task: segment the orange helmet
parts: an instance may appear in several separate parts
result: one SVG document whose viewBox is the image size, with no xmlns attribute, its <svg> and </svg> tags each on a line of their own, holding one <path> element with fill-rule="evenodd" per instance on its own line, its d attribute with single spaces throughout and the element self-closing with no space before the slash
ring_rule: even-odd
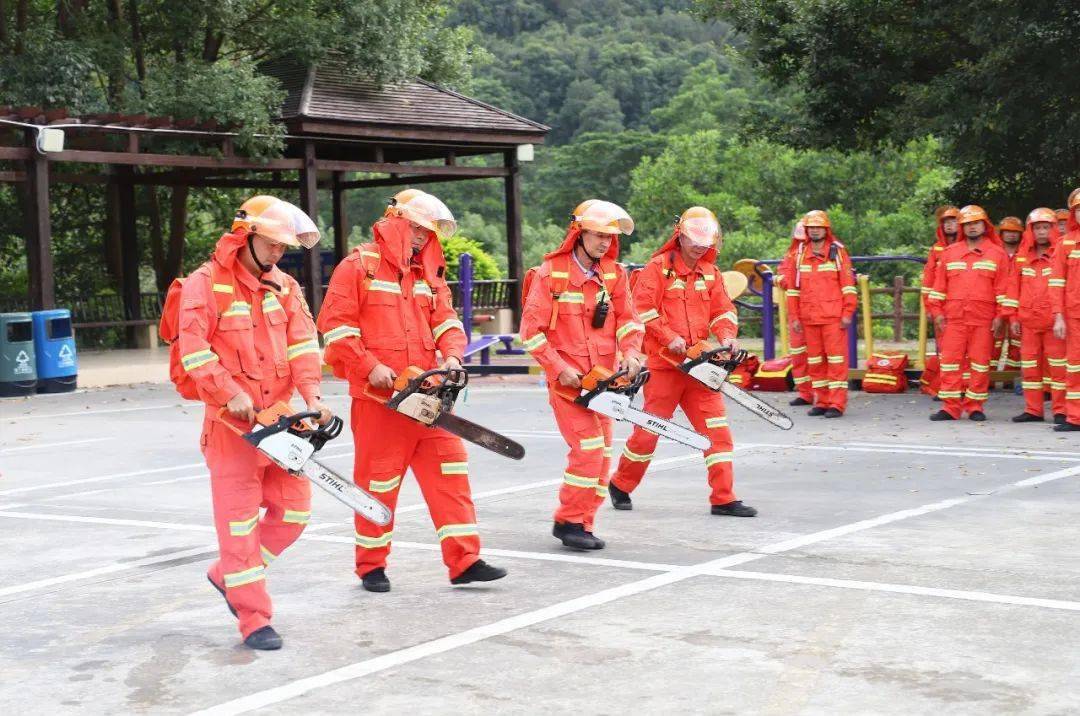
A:
<svg viewBox="0 0 1080 716">
<path fill-rule="evenodd" d="M 1020 218 L 1013 216 L 1008 216 L 1003 218 L 998 226 L 999 232 L 1010 231 L 1022 232 L 1024 229 L 1024 225 Z"/>
<path fill-rule="evenodd" d="M 1055 216 L 1057 220 L 1068 220 L 1070 216 L 1070 210 L 1065 208 L 1055 210 Z"/>
<path fill-rule="evenodd" d="M 956 207 L 951 205 L 946 205 L 938 208 L 935 212 L 935 217 L 939 223 L 949 218 L 958 219 L 960 210 Z"/>
<path fill-rule="evenodd" d="M 259 215 L 266 209 L 279 200 L 275 197 L 267 195 L 257 195 L 246 200 L 237 211 L 232 224 L 232 231 L 235 232 L 239 230 L 250 231 L 250 222 L 249 217 Z"/>
<path fill-rule="evenodd" d="M 1071 210 L 1075 208 L 1080 205 L 1080 187 L 1072 191 L 1069 196 L 1067 203 L 1068 209 Z"/>
<path fill-rule="evenodd" d="M 388 216 L 400 216 L 410 221 L 434 232 L 441 239 L 449 238 L 455 234 L 457 229 L 456 221 L 449 209 L 443 202 L 434 196 L 417 189 L 406 189 L 395 195 L 384 214 Z"/>
<path fill-rule="evenodd" d="M 592 199 L 580 203 L 575 209 L 572 216 L 573 224 L 580 229 L 610 234 L 621 234 L 631 235 L 634 229 L 634 222 L 627 212 L 621 207 L 608 201 Z"/>
<path fill-rule="evenodd" d="M 825 211 L 819 210 L 812 210 L 803 217 L 802 223 L 806 228 L 816 227 L 829 228 L 831 227 L 828 215 Z"/>
<path fill-rule="evenodd" d="M 714 245 L 722 235 L 718 220 L 713 212 L 703 206 L 693 206 L 683 212 L 677 223 L 677 227 L 681 235 L 686 236 L 691 243 L 697 246 L 709 247 Z"/>
<path fill-rule="evenodd" d="M 983 208 L 977 205 L 968 205 L 960 209 L 958 219 L 960 224 L 972 223 L 978 221 L 983 221 L 990 223 L 989 217 Z"/>
<path fill-rule="evenodd" d="M 1057 219 L 1054 211 L 1048 208 L 1041 207 L 1033 210 L 1028 216 L 1027 220 L 1029 224 L 1044 222 L 1053 224 Z"/>
<path fill-rule="evenodd" d="M 313 220 L 297 206 L 272 196 L 260 195 L 247 200 L 237 212 L 232 225 L 233 233 L 239 230 L 257 234 L 277 243 L 293 247 L 312 248 L 318 244 L 321 235 Z"/>
</svg>

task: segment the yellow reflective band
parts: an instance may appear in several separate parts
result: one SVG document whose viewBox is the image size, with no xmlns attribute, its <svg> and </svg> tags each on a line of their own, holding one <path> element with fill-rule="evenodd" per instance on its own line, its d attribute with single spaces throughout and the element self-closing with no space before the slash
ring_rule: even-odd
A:
<svg viewBox="0 0 1080 716">
<path fill-rule="evenodd" d="M 637 331 L 644 331 L 644 325 L 631 321 L 620 327 L 616 332 L 616 340 L 620 340 L 630 333 Z"/>
<path fill-rule="evenodd" d="M 1025 390 L 1042 390 L 1044 384 L 1040 381 L 1022 381 L 1022 388 Z"/>
<path fill-rule="evenodd" d="M 310 354 L 318 354 L 319 350 L 319 346 L 316 339 L 310 338 L 288 346 L 287 349 L 287 359 L 292 360 L 303 355 Z"/>
<path fill-rule="evenodd" d="M 604 438 L 603 435 L 591 438 L 581 439 L 579 442 L 580 449 L 584 451 L 590 451 L 604 448 Z"/>
<path fill-rule="evenodd" d="M 978 269 L 990 270 L 992 271 L 996 270 L 997 266 L 996 262 L 987 260 L 975 261 L 971 268 Z"/>
<path fill-rule="evenodd" d="M 260 545 L 260 550 L 263 561 L 265 566 L 269 566 L 277 557 L 277 555 L 275 555 L 268 549 L 264 545 Z"/>
<path fill-rule="evenodd" d="M 863 379 L 863 383 L 886 384 L 891 384 L 895 385 L 898 381 L 898 377 L 882 374 L 866 374 Z"/>
<path fill-rule="evenodd" d="M 369 491 L 376 493 L 383 493 L 391 491 L 397 488 L 400 484 L 403 476 L 399 475 L 386 480 L 369 480 Z"/>
<path fill-rule="evenodd" d="M 813 380 L 811 384 L 813 388 L 817 389 L 818 388 L 826 388 L 829 384 L 829 380 Z"/>
<path fill-rule="evenodd" d="M 841 356 L 827 355 L 827 362 L 831 364 L 836 364 L 845 362 L 845 357 Z"/>
<path fill-rule="evenodd" d="M 843 286 L 841 289 L 842 294 L 849 294 L 853 295 L 857 294 L 857 288 L 854 286 Z"/>
<path fill-rule="evenodd" d="M 305 525 L 310 521 L 311 511 L 285 510 L 283 518 L 283 522 L 293 524 L 300 524 Z"/>
<path fill-rule="evenodd" d="M 231 294 L 235 292 L 234 286 L 230 284 L 221 284 L 213 283 L 212 288 L 213 292 L 226 293 Z"/>
<path fill-rule="evenodd" d="M 609 273 L 604 273 L 603 275 L 603 279 L 606 280 L 613 280 L 617 278 L 617 273 L 611 272 Z"/>
<path fill-rule="evenodd" d="M 347 325 L 342 325 L 324 333 L 324 340 L 326 345 L 329 345 L 335 341 L 351 337 L 361 337 L 361 331 L 358 327 Z"/>
<path fill-rule="evenodd" d="M 1021 367 L 1026 368 L 1035 368 L 1039 365 L 1037 360 L 1021 360 L 1020 363 Z"/>
<path fill-rule="evenodd" d="M 654 453 L 642 454 L 638 454 L 632 451 L 627 447 L 624 446 L 622 453 L 622 457 L 632 462 L 649 462 L 653 457 Z"/>
<path fill-rule="evenodd" d="M 686 283 L 680 279 L 676 278 L 668 287 L 667 290 L 678 290 L 685 289 Z"/>
<path fill-rule="evenodd" d="M 246 536 L 252 533 L 259 520 L 259 514 L 257 511 L 256 514 L 247 520 L 233 521 L 229 522 L 230 536 Z"/>
<path fill-rule="evenodd" d="M 806 346 L 800 346 L 798 347 L 794 347 L 789 350 L 789 355 L 798 355 L 806 353 Z"/>
<path fill-rule="evenodd" d="M 817 365 L 823 363 L 823 358 L 820 356 L 809 356 L 807 359 L 808 364 L 813 365 Z"/>
<path fill-rule="evenodd" d="M 281 305 L 276 296 L 272 293 L 266 293 L 262 302 L 262 310 L 264 314 L 279 310 L 284 310 L 283 306 Z"/>
<path fill-rule="evenodd" d="M 1063 391 L 1067 388 L 1065 383 L 1060 383 L 1051 381 L 1050 385 L 1052 390 L 1057 391 Z"/>
<path fill-rule="evenodd" d="M 1053 271 L 1052 268 L 1044 268 L 1040 271 L 1042 276 L 1047 276 L 1051 275 Z"/>
<path fill-rule="evenodd" d="M 704 279 L 699 278 L 695 280 L 695 290 L 704 291 L 708 289 L 708 287 Z"/>
<path fill-rule="evenodd" d="M 234 588 L 265 579 L 264 568 L 263 564 L 240 572 L 228 573 L 224 575 L 225 588 Z"/>
<path fill-rule="evenodd" d="M 1036 276 L 1036 269 L 1032 268 L 1025 267 L 1021 269 L 1021 275 L 1025 276 L 1029 276 L 1033 277 Z"/>
<path fill-rule="evenodd" d="M 646 323 L 655 319 L 659 318 L 659 312 L 654 309 L 649 309 L 641 314 L 640 317 L 643 323 Z"/>
<path fill-rule="evenodd" d="M 393 531 L 384 532 L 381 536 L 375 537 L 370 537 L 356 533 L 355 536 L 355 542 L 356 546 L 366 549 L 377 549 L 385 547 L 391 543 Z"/>
<path fill-rule="evenodd" d="M 571 292 L 567 291 L 562 293 L 558 296 L 557 301 L 561 303 L 580 304 L 584 304 L 584 294 L 580 292 Z"/>
<path fill-rule="evenodd" d="M 524 340 L 522 344 L 526 351 L 533 352 L 544 346 L 548 342 L 545 333 L 538 333 L 531 338 Z"/>
<path fill-rule="evenodd" d="M 799 267 L 799 271 L 802 272 L 812 272 L 813 270 L 813 265 L 801 264 Z"/>
<path fill-rule="evenodd" d="M 932 290 L 932 288 L 928 286 L 923 286 L 919 291 L 923 294 L 929 294 Z"/>
<path fill-rule="evenodd" d="M 971 369 L 976 372 L 983 373 L 989 371 L 989 365 L 979 364 L 971 361 L 970 365 Z"/>
<path fill-rule="evenodd" d="M 381 253 L 375 252 L 365 250 L 360 252 L 360 256 L 364 256 L 379 259 L 381 258 Z"/>
<path fill-rule="evenodd" d="M 731 463 L 733 459 L 733 454 L 730 452 L 721 452 L 710 454 L 705 456 L 705 465 L 707 468 L 717 464 L 726 463 Z"/>
<path fill-rule="evenodd" d="M 978 400 L 986 400 L 988 397 L 988 393 L 975 392 L 969 389 L 965 393 L 966 397 L 971 399 Z"/>
<path fill-rule="evenodd" d="M 946 263 L 946 270 L 965 270 L 968 268 L 967 263 L 963 261 L 957 262 L 950 262 Z"/>
<path fill-rule="evenodd" d="M 425 296 L 431 298 L 433 297 L 433 292 L 429 285 L 424 281 L 420 280 L 415 282 L 413 288 L 413 296 Z"/>
<path fill-rule="evenodd" d="M 842 389 L 847 389 L 847 381 L 830 381 L 828 387 L 833 390 Z"/>
<path fill-rule="evenodd" d="M 596 489 L 596 494 L 601 498 L 606 498 L 609 494 L 609 489 L 607 485 L 599 485 Z"/>
<path fill-rule="evenodd" d="M 941 371 L 951 372 L 960 370 L 960 364 L 945 364 L 943 363 L 939 366 Z"/>
<path fill-rule="evenodd" d="M 441 473 L 444 475 L 468 475 L 468 462 L 445 462 L 440 464 Z"/>
<path fill-rule="evenodd" d="M 931 290 L 929 295 L 931 299 L 932 298 L 940 300 L 944 300 L 948 297 L 946 293 L 939 292 L 935 290 Z"/>
<path fill-rule="evenodd" d="M 1049 358 L 1048 361 L 1049 365 L 1053 367 L 1061 367 L 1067 365 L 1066 359 L 1062 358 Z"/>
<path fill-rule="evenodd" d="M 710 325 L 711 326 L 716 323 L 722 320 L 727 320 L 736 326 L 738 326 L 738 316 L 736 312 L 732 311 L 728 311 L 714 318 Z"/>
<path fill-rule="evenodd" d="M 445 333 L 450 330 L 455 328 L 464 332 L 463 323 L 457 319 L 448 319 L 434 328 L 433 331 L 433 337 L 436 341 Z"/>
<path fill-rule="evenodd" d="M 394 282 L 382 280 L 373 280 L 368 287 L 370 291 L 391 293 L 393 294 L 402 295 L 402 291 L 400 285 Z"/>
<path fill-rule="evenodd" d="M 599 478 L 591 478 L 579 476 L 565 471 L 564 476 L 564 483 L 571 486 L 588 489 L 595 489 L 599 484 Z"/>
<path fill-rule="evenodd" d="M 939 391 L 938 396 L 943 399 L 957 399 L 961 397 L 961 391 Z"/>
<path fill-rule="evenodd" d="M 439 527 L 436 531 L 436 535 L 440 541 L 450 538 L 472 536 L 478 536 L 478 529 L 476 524 L 469 524 L 464 523 L 460 524 L 450 524 Z"/>
<path fill-rule="evenodd" d="M 228 310 L 222 313 L 222 317 L 246 316 L 250 316 L 251 312 L 251 305 L 242 301 L 233 301 Z"/>
<path fill-rule="evenodd" d="M 1068 255 L 1067 259 L 1075 259 L 1080 258 L 1080 250 L 1072 250 Z"/>
<path fill-rule="evenodd" d="M 704 276 L 704 280 L 708 282 L 714 281 L 715 280 L 715 276 L 711 274 L 708 274 Z"/>
<path fill-rule="evenodd" d="M 552 271 L 550 274 L 551 278 L 560 279 L 569 278 L 569 273 L 565 272 Z"/>
<path fill-rule="evenodd" d="M 800 297 L 800 289 L 786 289 L 786 295 L 790 297 Z"/>
<path fill-rule="evenodd" d="M 1067 281 L 1063 278 L 1051 278 L 1047 284 L 1051 287 L 1059 287 L 1063 288 Z"/>
<path fill-rule="evenodd" d="M 188 372 L 214 361 L 218 361 L 218 356 L 209 349 L 205 349 L 182 356 L 181 362 L 184 369 Z"/>
<path fill-rule="evenodd" d="M 831 263 L 824 263 L 820 264 L 817 268 L 818 272 L 837 272 L 838 270 L 835 264 L 830 262 Z"/>
<path fill-rule="evenodd" d="M 710 429 L 723 428 L 728 427 L 728 421 L 727 417 L 712 417 L 706 418 L 705 422 L 706 428 Z"/>
<path fill-rule="evenodd" d="M 1080 364 L 1076 365 L 1072 364 L 1066 364 L 1066 372 L 1071 373 L 1080 372 Z"/>
<path fill-rule="evenodd" d="M 811 380 L 809 376 L 803 376 L 799 377 L 795 377 L 793 381 L 795 385 L 800 385 L 807 382 Z"/>
<path fill-rule="evenodd" d="M 604 446 L 602 454 L 604 458 L 611 458 L 613 454 L 613 450 L 611 446 Z"/>
</svg>

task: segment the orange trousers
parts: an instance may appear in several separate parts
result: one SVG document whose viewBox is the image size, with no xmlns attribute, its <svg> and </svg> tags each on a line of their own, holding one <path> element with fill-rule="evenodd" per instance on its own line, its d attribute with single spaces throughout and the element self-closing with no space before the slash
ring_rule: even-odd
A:
<svg viewBox="0 0 1080 716">
<path fill-rule="evenodd" d="M 657 370 L 651 372 L 650 379 L 644 387 L 644 411 L 668 420 L 673 416 L 676 407 L 681 407 L 695 430 L 709 437 L 711 444 L 704 453 L 711 493 L 709 502 L 714 505 L 726 504 L 737 499 L 733 491 L 733 444 L 722 396 L 691 377 L 677 370 Z M 642 480 L 653 456 L 659 436 L 636 427 L 625 446 L 611 483 L 625 492 L 631 493 Z"/>
<path fill-rule="evenodd" d="M 941 387 L 938 395 L 943 400 L 943 409 L 955 418 L 960 418 L 964 412 L 970 413 L 983 410 L 984 404 L 988 397 L 990 364 L 994 341 L 989 322 L 976 325 L 966 325 L 958 321 L 953 321 L 946 324 L 940 355 Z M 964 388 L 965 364 L 970 369 L 970 378 Z"/>
<path fill-rule="evenodd" d="M 794 385 L 798 395 L 809 403 L 813 402 L 813 392 L 807 362 L 805 333 L 796 333 L 791 327 L 791 322 L 789 321 L 788 339 Z"/>
<path fill-rule="evenodd" d="M 1080 425 L 1080 317 L 1066 317 L 1066 356 L 1067 360 L 1066 369 L 1066 408 L 1067 422 L 1076 425 Z"/>
<path fill-rule="evenodd" d="M 1066 414 L 1065 390 L 1066 370 L 1066 362 L 1065 358 L 1066 342 L 1055 337 L 1051 329 L 1037 330 L 1023 325 L 1020 338 L 1021 346 L 1020 362 L 1026 413 L 1043 417 L 1045 391 L 1049 390 L 1052 396 L 1051 407 L 1052 414 Z"/>
<path fill-rule="evenodd" d="M 608 494 L 608 476 L 612 451 L 612 419 L 589 410 L 573 402 L 559 396 L 549 389 L 549 402 L 553 410 L 557 426 L 568 446 L 567 466 L 559 493 L 559 505 L 553 517 L 556 522 L 582 525 L 586 531 L 593 531 L 595 514 Z"/>
<path fill-rule="evenodd" d="M 203 452 L 209 469 L 214 517 L 221 558 L 210 567 L 208 576 L 216 585 L 225 589 L 228 602 L 237 612 L 240 632 L 244 638 L 271 622 L 272 607 L 265 580 L 265 568 L 300 536 L 310 518 L 311 484 L 306 478 L 293 476 L 277 466 L 225 426 L 215 421 L 207 421 L 204 427 Z M 261 506 L 266 511 L 260 516 Z"/>
<path fill-rule="evenodd" d="M 351 409 L 351 426 L 355 445 L 354 482 L 382 501 L 391 511 L 395 510 L 400 487 L 405 471 L 411 468 L 427 505 L 439 540 L 443 559 L 452 580 L 479 560 L 480 542 L 468 476 L 467 454 L 460 438 L 443 430 L 426 426 L 371 400 L 354 398 Z M 385 568 L 391 545 L 393 522 L 382 528 L 356 515 L 354 522 L 356 546 L 355 555 L 356 574 L 360 577 L 377 568 Z"/>
<path fill-rule="evenodd" d="M 848 368 L 847 363 L 847 331 L 837 322 L 825 324 L 802 324 L 807 346 L 807 360 L 814 397 L 814 405 L 823 409 L 836 408 L 842 412 L 846 409 Z"/>
</svg>

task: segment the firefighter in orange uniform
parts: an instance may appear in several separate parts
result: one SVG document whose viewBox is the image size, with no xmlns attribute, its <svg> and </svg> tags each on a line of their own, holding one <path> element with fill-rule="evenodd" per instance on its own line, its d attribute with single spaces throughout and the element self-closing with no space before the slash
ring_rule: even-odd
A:
<svg viewBox="0 0 1080 716">
<path fill-rule="evenodd" d="M 594 515 L 608 493 L 608 476 L 612 447 L 612 420 L 560 396 L 554 386 L 575 390 L 581 389 L 581 378 L 594 367 L 625 370 L 633 377 L 640 371 L 642 360 L 640 352 L 644 329 L 633 310 L 626 272 L 618 263 L 618 235 L 633 233 L 633 221 L 621 207 L 603 200 L 588 200 L 576 208 L 562 245 L 550 253 L 528 281 L 520 333 L 523 344 L 545 371 L 549 389 L 549 398 L 559 430 L 569 446 L 568 463 L 559 495 L 560 504 L 554 515 L 553 536 L 572 549 L 603 549 L 605 542 L 594 535 Z"/>
<path fill-rule="evenodd" d="M 1062 208 L 1055 211 L 1059 236 L 1063 238 L 1069 233 L 1069 227 L 1072 211 L 1067 208 Z"/>
<path fill-rule="evenodd" d="M 436 197 L 411 188 L 395 196 L 382 219 L 372 226 L 374 241 L 356 248 L 333 272 L 318 322 L 326 347 L 325 359 L 337 376 L 348 380 L 352 399 L 351 422 L 355 446 L 354 481 L 394 510 L 404 475 L 411 468 L 427 504 L 452 585 L 504 578 L 506 571 L 480 560 L 480 542 L 469 482 L 467 455 L 461 439 L 441 429 L 433 429 L 385 406 L 396 377 L 412 365 L 426 371 L 438 367 L 459 369 L 467 338 L 453 307 L 445 276 L 445 261 L 440 240 L 456 232 L 456 223 L 448 208 Z M 394 526 L 379 527 L 356 516 L 355 572 L 368 592 L 389 592 L 391 584 L 385 572 Z"/>
<path fill-rule="evenodd" d="M 998 236 L 1009 260 L 1008 264 L 1010 272 L 1009 283 L 1011 287 L 1016 279 L 1018 269 L 1016 261 L 1022 244 L 1022 239 L 1025 229 L 1025 224 L 1016 216 L 1007 216 L 1002 219 L 998 225 Z M 1019 371 L 1021 367 L 1021 339 L 1019 334 L 1012 331 L 1011 322 L 1001 337 L 995 337 L 992 363 L 999 363 L 1009 370 Z"/>
<path fill-rule="evenodd" d="M 851 324 L 856 307 L 857 295 L 850 258 L 843 246 L 832 233 L 828 215 L 823 211 L 815 210 L 807 213 L 802 221 L 809 237 L 805 247 L 797 251 L 792 270 L 793 286 L 786 291 L 793 332 L 805 335 L 808 363 L 814 394 L 814 406 L 807 415 L 840 418 L 846 409 L 848 366 L 846 331 Z"/>
<path fill-rule="evenodd" d="M 788 340 L 792 371 L 793 382 L 798 395 L 788 403 L 793 406 L 813 405 L 813 391 L 807 361 L 805 333 L 792 331 L 793 316 L 788 315 Z M 794 285 L 794 260 L 800 250 L 805 250 L 806 229 L 799 220 L 793 229 L 790 246 L 777 270 L 776 285 L 784 290 Z"/>
<path fill-rule="evenodd" d="M 930 299 L 931 313 L 939 330 L 945 331 L 940 357 L 942 379 L 939 395 L 945 406 L 929 418 L 934 421 L 959 419 L 966 412 L 972 421 L 985 421 L 983 407 L 988 395 L 990 365 L 995 334 L 1002 333 L 1007 318 L 1014 313 L 1013 301 L 1008 296 L 1010 270 L 1008 257 L 999 245 L 993 225 L 982 207 L 971 205 L 961 208 L 959 220 L 964 237 L 942 253 Z M 967 389 L 963 388 L 962 368 L 965 357 L 970 361 L 970 379 Z"/>
<path fill-rule="evenodd" d="M 1067 222 L 1067 232 L 1055 251 L 1053 268 L 1050 283 L 1051 310 L 1054 316 L 1053 334 L 1066 342 L 1066 395 L 1066 422 L 1054 426 L 1054 430 L 1059 432 L 1080 431 L 1080 188 L 1073 190 L 1068 199 L 1069 214 Z"/>
<path fill-rule="evenodd" d="M 184 379 L 192 381 L 205 407 L 201 445 L 209 469 L 215 525 L 221 556 L 209 569 L 208 579 L 225 599 L 237 622 L 246 646 L 263 651 L 281 648 L 282 640 L 270 624 L 272 608 L 266 586 L 265 569 L 300 536 L 310 517 L 310 483 L 278 467 L 237 434 L 236 429 L 246 432 L 258 411 L 280 401 L 287 402 L 297 390 L 311 410 L 321 412 L 320 423 L 325 424 L 332 416 L 320 398 L 321 365 L 314 323 L 297 282 L 275 266 L 287 247 L 316 246 L 320 236 L 312 221 L 296 207 L 273 197 L 259 196 L 246 201 L 237 214 L 230 232 L 219 238 L 212 258 L 184 280 L 177 319 L 179 367 Z"/>
<path fill-rule="evenodd" d="M 1049 289 L 1055 248 L 1059 240 L 1054 212 L 1047 208 L 1038 208 L 1029 215 L 1010 284 L 1010 299 L 1016 303 L 1017 315 L 1012 319 L 1011 334 L 1020 338 L 1021 348 L 1020 358 L 1025 411 L 1012 418 L 1012 422 L 1043 422 L 1044 392 L 1051 391 L 1054 422 L 1059 424 L 1065 422 L 1065 343 L 1052 334 L 1053 318 Z"/>
<path fill-rule="evenodd" d="M 718 221 L 712 212 L 701 206 L 688 208 L 681 216 L 670 239 L 655 252 L 638 277 L 633 292 L 634 306 L 646 330 L 645 345 L 650 378 L 644 387 L 644 411 L 668 420 L 680 406 L 696 431 L 709 437 L 711 443 L 705 455 L 710 492 L 711 513 L 715 515 L 754 517 L 757 510 L 738 501 L 733 490 L 733 445 L 722 396 L 680 370 L 661 353 L 663 349 L 675 360 L 681 361 L 688 348 L 713 335 L 721 346 L 737 350 L 738 317 L 715 263 L 722 238 Z M 636 427 L 625 446 L 616 472 L 608 486 L 613 506 L 620 511 L 633 509 L 630 494 L 642 480 L 653 455 L 658 439 L 657 435 Z"/>
</svg>

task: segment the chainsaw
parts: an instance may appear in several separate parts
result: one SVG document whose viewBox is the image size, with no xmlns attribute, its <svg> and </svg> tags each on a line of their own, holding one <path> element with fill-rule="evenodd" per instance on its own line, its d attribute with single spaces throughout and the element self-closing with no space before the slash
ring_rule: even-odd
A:
<svg viewBox="0 0 1080 716">
<path fill-rule="evenodd" d="M 515 441 L 487 428 L 460 417 L 452 412 L 459 393 L 467 387 L 469 376 L 465 369 L 435 369 L 426 371 L 411 365 L 395 379 L 394 390 L 389 393 L 376 391 L 369 386 L 365 389 L 367 396 L 384 403 L 389 408 L 430 427 L 440 428 L 467 441 L 514 460 L 521 460 L 525 454 L 524 447 Z"/>
<path fill-rule="evenodd" d="M 312 458 L 326 443 L 340 435 L 344 422 L 335 415 L 325 427 L 310 422 L 321 415 L 316 410 L 294 413 L 288 404 L 280 402 L 256 414 L 256 425 L 246 433 L 224 417 L 224 408 L 219 413 L 219 420 L 275 463 L 291 474 L 305 477 L 373 524 L 384 526 L 391 522 L 392 513 L 381 501 Z"/>
<path fill-rule="evenodd" d="M 616 420 L 629 422 L 649 432 L 699 450 L 707 450 L 711 444 L 709 438 L 676 423 L 637 409 L 631 406 L 632 399 L 649 378 L 649 370 L 643 369 L 632 379 L 628 378 L 628 372 L 624 370 L 616 372 L 597 365 L 581 379 L 581 389 L 569 388 L 558 383 L 554 388 L 557 395 L 589 409 Z"/>
<path fill-rule="evenodd" d="M 739 350 L 732 353 L 728 347 L 716 347 L 705 341 L 701 341 L 688 349 L 682 357 L 663 348 L 660 352 L 661 357 L 702 383 L 715 392 L 719 392 L 776 427 L 785 430 L 791 429 L 794 424 L 791 418 L 775 407 L 728 381 L 729 374 L 748 357 L 746 350 Z"/>
</svg>

